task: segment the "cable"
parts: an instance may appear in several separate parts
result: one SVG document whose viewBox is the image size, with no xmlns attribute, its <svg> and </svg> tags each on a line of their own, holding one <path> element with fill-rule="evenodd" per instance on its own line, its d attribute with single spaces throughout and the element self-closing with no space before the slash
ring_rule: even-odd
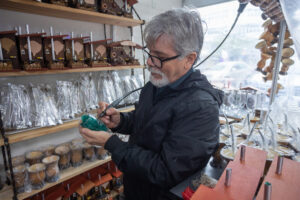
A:
<svg viewBox="0 0 300 200">
<path fill-rule="evenodd" d="M 217 47 L 203 60 L 200 63 L 193 67 L 194 69 L 198 67 L 214 54 L 223 44 L 226 40 L 232 31 L 236 24 L 241 14 L 244 10 L 247 5 L 247 2 L 246 4 L 242 4 L 240 3 L 238 10 L 238 12 L 233 24 L 232 25 L 229 31 L 225 37 Z"/>
</svg>

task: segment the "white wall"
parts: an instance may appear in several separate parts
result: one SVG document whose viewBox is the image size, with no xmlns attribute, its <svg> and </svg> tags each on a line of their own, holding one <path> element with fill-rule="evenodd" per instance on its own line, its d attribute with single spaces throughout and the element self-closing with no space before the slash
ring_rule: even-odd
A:
<svg viewBox="0 0 300 200">
<path fill-rule="evenodd" d="M 0 9 L 0 31 L 9 30 L 13 29 L 16 26 L 22 26 L 24 31 L 25 24 L 29 24 L 31 32 L 36 32 L 41 31 L 42 27 L 49 34 L 49 27 L 53 26 L 55 32 L 69 33 L 72 31 L 76 34 L 80 34 L 87 35 L 91 30 L 96 41 L 97 40 L 104 39 L 103 29 L 103 25 L 101 24 L 85 22 L 56 18 L 10 11 Z M 12 155 L 19 155 L 30 150 L 40 148 L 40 147 L 52 144 L 56 145 L 70 140 L 73 138 L 80 136 L 77 127 L 69 130 L 64 131 L 21 142 L 17 143 L 11 145 Z M 140 0 L 139 2 L 135 7 L 141 18 L 147 21 L 151 19 L 151 17 L 172 8 L 182 7 L 182 0 L 166 0 L 162 1 L 156 0 Z M 80 74 L 63 74 L 61 75 L 52 75 L 32 76 L 22 77 L 0 78 L 0 85 L 9 82 L 17 83 L 42 82 L 52 83 L 59 79 L 76 79 Z M 115 27 L 116 40 L 130 39 L 130 33 L 128 28 L 120 27 Z M 134 27 L 133 29 L 134 41 L 141 44 L 141 38 L 140 27 Z M 110 37 L 110 29 L 107 25 L 107 36 Z M 142 73 L 142 69 L 137 69 L 134 73 Z M 137 52 L 137 57 L 142 58 L 141 52 Z M 3 163 L 2 156 L 0 156 L 0 163 Z M 130 69 L 125 72 L 122 73 L 129 73 Z M 139 63 L 143 63 L 141 58 Z"/>
</svg>

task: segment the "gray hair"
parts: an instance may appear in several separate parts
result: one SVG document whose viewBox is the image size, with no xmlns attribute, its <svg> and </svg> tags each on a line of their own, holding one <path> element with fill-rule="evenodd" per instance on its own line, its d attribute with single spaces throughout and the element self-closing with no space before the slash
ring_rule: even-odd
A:
<svg viewBox="0 0 300 200">
<path fill-rule="evenodd" d="M 203 32 L 201 20 L 199 13 L 195 11 L 189 10 L 185 8 L 181 8 L 177 9 L 173 9 L 165 12 L 154 17 L 146 26 L 144 36 L 147 46 L 154 45 L 156 40 L 162 35 L 165 34 L 171 37 L 173 43 L 173 47 L 175 51 L 183 57 L 193 52 L 197 53 L 196 63 L 199 58 L 200 53 L 203 45 Z"/>
</svg>

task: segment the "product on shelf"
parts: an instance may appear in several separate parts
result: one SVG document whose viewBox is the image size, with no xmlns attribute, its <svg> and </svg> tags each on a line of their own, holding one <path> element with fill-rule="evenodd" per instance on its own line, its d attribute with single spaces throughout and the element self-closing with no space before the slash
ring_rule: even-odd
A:
<svg viewBox="0 0 300 200">
<path fill-rule="evenodd" d="M 97 0 L 78 0 L 77 3 L 76 7 L 82 9 L 93 11 L 97 11 L 98 7 L 97 2 L 99 1 Z"/>
<path fill-rule="evenodd" d="M 119 6 L 114 0 L 99 0 L 98 2 L 99 6 L 99 10 L 100 12 L 114 15 L 119 15 L 120 17 L 123 13 L 122 9 Z"/>
<path fill-rule="evenodd" d="M 112 39 L 93 41 L 92 31 L 90 34 L 90 41 L 84 43 L 85 54 L 87 61 L 88 65 L 92 67 L 104 67 L 111 66 L 107 61 L 108 57 L 107 52 L 107 41 L 111 40 Z"/>
<path fill-rule="evenodd" d="M 53 145 L 48 145 L 50 146 L 42 147 L 41 150 L 43 153 L 45 157 L 47 157 L 53 155 L 54 155 L 55 146 Z"/>
<path fill-rule="evenodd" d="M 124 41 L 114 42 L 109 44 L 108 46 L 109 48 L 110 62 L 113 66 L 118 65 L 140 65 L 139 61 L 138 60 L 134 58 L 135 54 L 135 49 L 141 49 L 143 48 L 139 45 L 131 41 L 125 40 Z"/>
<path fill-rule="evenodd" d="M 0 107 L 2 114 L 2 119 L 4 128 L 7 130 L 21 129 L 25 128 L 32 127 L 31 116 L 31 104 L 29 95 L 29 91 L 27 89 L 24 85 L 16 85 L 8 83 L 0 86 Z"/>
<path fill-rule="evenodd" d="M 24 165 L 25 161 L 25 156 L 24 155 L 20 155 L 18 156 L 12 157 L 12 167 L 15 167 L 20 165 Z"/>
<path fill-rule="evenodd" d="M 30 164 L 28 165 L 32 165 L 37 163 L 41 163 L 41 160 L 43 156 L 43 153 L 40 151 L 33 151 L 26 153 L 26 161 Z"/>
<path fill-rule="evenodd" d="M 70 39 L 69 37 L 64 39 L 65 43 L 65 54 L 66 58 L 67 66 L 71 68 L 81 68 L 88 67 L 87 63 L 86 65 L 85 62 L 84 51 L 83 40 L 89 37 L 82 37 L 82 36 L 74 38 L 74 34 L 72 31 Z"/>
<path fill-rule="evenodd" d="M 71 150 L 71 162 L 73 167 L 77 167 L 81 165 L 82 163 L 83 158 L 82 147 L 82 143 L 78 142 L 74 143 L 73 142 L 70 146 Z"/>
<path fill-rule="evenodd" d="M 69 168 L 70 164 L 70 150 L 69 146 L 65 145 L 59 145 L 55 150 L 55 154 L 59 155 L 60 158 L 58 164 L 60 169 L 64 169 Z"/>
<path fill-rule="evenodd" d="M 98 107 L 98 103 L 99 101 L 95 83 L 92 76 L 92 73 L 88 73 L 90 74 L 84 74 L 80 76 L 80 86 L 79 91 L 80 89 L 80 95 L 82 102 L 83 109 L 84 111 L 88 111 L 92 109 L 96 109 Z"/>
<path fill-rule="evenodd" d="M 19 27 L 18 40 L 19 38 L 19 48 L 20 54 L 21 64 L 24 70 L 39 70 L 46 69 L 42 67 L 44 62 L 43 60 L 43 56 L 42 35 L 46 34 L 44 33 L 32 33 L 30 34 L 28 25 L 26 25 L 26 34 L 22 34 L 21 29 L 21 27 Z"/>
<path fill-rule="evenodd" d="M 53 155 L 51 156 L 45 157 L 42 161 L 44 165 L 45 163 L 46 169 L 46 181 L 49 182 L 56 182 L 59 178 L 59 170 L 58 166 L 59 156 Z"/>
<path fill-rule="evenodd" d="M 13 170 L 15 182 L 16 187 L 17 191 L 17 193 L 21 193 L 25 192 L 25 189 L 27 181 L 27 175 L 26 166 L 24 165 L 19 165 L 15 167 L 14 166 Z M 7 175 L 10 180 L 11 177 L 9 169 L 7 172 L 8 172 Z"/>
<path fill-rule="evenodd" d="M 0 72 L 3 71 L 10 71 L 16 69 L 20 69 L 19 65 L 18 52 L 17 46 L 16 43 L 16 31 L 14 30 L 10 31 L 6 31 L 0 32 Z"/>
<path fill-rule="evenodd" d="M 95 155 L 94 146 L 93 146 L 90 144 L 86 142 L 84 143 L 83 144 L 83 151 L 85 160 L 92 161 L 95 159 Z"/>
<path fill-rule="evenodd" d="M 43 42 L 45 61 L 45 65 L 50 69 L 64 69 L 64 65 L 65 57 L 64 59 L 65 51 L 64 53 L 65 48 L 64 46 L 63 37 L 65 37 L 68 35 L 54 35 L 52 27 L 50 27 L 50 35 L 48 36 L 44 36 L 43 38 Z"/>
<path fill-rule="evenodd" d="M 32 188 L 36 190 L 39 189 L 41 189 L 44 185 L 45 184 L 44 181 L 46 176 L 45 171 L 46 168 L 44 164 L 40 163 L 39 163 L 32 165 L 28 168 L 29 178 Z"/>
<path fill-rule="evenodd" d="M 108 154 L 107 150 L 103 149 L 105 148 L 101 146 L 95 146 L 96 153 L 96 157 L 100 160 L 104 160 L 107 156 L 107 152 Z"/>
<path fill-rule="evenodd" d="M 260 9 L 264 12 L 262 13 L 262 17 L 265 21 L 268 17 L 269 18 L 276 22 L 280 22 L 280 21 L 284 20 L 284 16 L 279 2 L 276 0 L 251 0 L 250 3 L 255 6 L 260 7 Z"/>
<path fill-rule="evenodd" d="M 132 11 L 131 9 L 133 5 L 137 3 L 139 1 L 135 0 L 123 0 L 124 4 L 124 11 L 123 16 L 129 18 L 133 18 Z M 127 1 L 127 6 L 126 4 Z"/>
</svg>

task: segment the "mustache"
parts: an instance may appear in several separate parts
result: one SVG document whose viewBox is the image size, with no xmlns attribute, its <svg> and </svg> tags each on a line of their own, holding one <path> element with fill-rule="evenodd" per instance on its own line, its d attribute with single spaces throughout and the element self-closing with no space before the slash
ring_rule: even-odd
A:
<svg viewBox="0 0 300 200">
<path fill-rule="evenodd" d="M 157 69 L 154 67 L 148 66 L 148 68 L 147 68 L 149 72 L 158 73 L 156 74 L 164 75 L 163 72 L 162 72 L 158 69 Z"/>
</svg>

